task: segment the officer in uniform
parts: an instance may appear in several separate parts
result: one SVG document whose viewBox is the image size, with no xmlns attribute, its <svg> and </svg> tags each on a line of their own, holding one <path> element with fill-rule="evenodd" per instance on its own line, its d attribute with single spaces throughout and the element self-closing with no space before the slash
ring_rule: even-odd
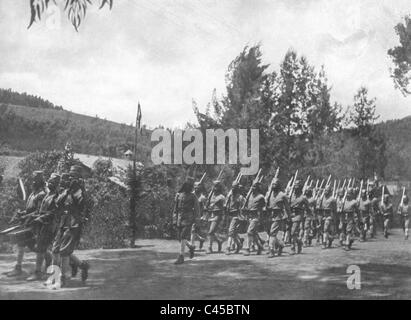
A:
<svg viewBox="0 0 411 320">
<path fill-rule="evenodd" d="M 223 186 L 220 180 L 215 180 L 214 183 L 212 194 L 210 199 L 207 200 L 207 205 L 206 210 L 208 214 L 209 218 L 208 217 L 209 226 L 208 235 L 209 245 L 208 249 L 206 253 L 209 254 L 213 252 L 213 243 L 217 241 L 218 247 L 218 252 L 221 252 L 222 248 L 223 240 L 216 234 L 219 226 L 222 221 L 223 216 L 225 208 L 224 208 L 226 200 L 223 194 Z"/>
<path fill-rule="evenodd" d="M 36 265 L 34 274 L 27 279 L 29 281 L 34 281 L 41 280 L 42 276 L 41 268 L 47 253 L 49 258 L 46 262 L 46 271 L 48 266 L 51 261 L 51 253 L 47 251 L 53 240 L 55 228 L 55 219 L 57 212 L 57 207 L 56 200 L 58 196 L 58 188 L 60 181 L 60 176 L 54 172 L 50 177 L 47 183 L 47 187 L 48 191 L 45 197 L 43 199 L 38 214 L 33 222 L 36 236 Z"/>
<path fill-rule="evenodd" d="M 358 214 L 358 202 L 355 197 L 354 192 L 352 188 L 347 190 L 347 194 L 346 201 L 343 208 L 344 220 L 343 233 L 345 240 L 345 250 L 350 250 L 354 241 L 353 237 L 355 228 L 355 219 Z"/>
<path fill-rule="evenodd" d="M 398 214 L 401 215 L 402 219 L 404 235 L 405 240 L 409 239 L 408 238 L 408 235 L 409 221 L 411 213 L 411 207 L 409 204 L 409 198 L 406 196 L 404 196 L 403 201 L 399 206 L 398 209 Z"/>
<path fill-rule="evenodd" d="M 297 253 L 301 253 L 303 243 L 300 234 L 301 229 L 303 228 L 302 223 L 302 219 L 305 213 L 310 210 L 308 200 L 302 191 L 303 187 L 301 181 L 297 180 L 294 185 L 294 191 L 290 197 L 291 221 L 292 224 L 291 229 L 291 254 L 296 254 L 296 245 L 297 247 Z"/>
<path fill-rule="evenodd" d="M 368 198 L 366 191 L 367 190 L 362 190 L 361 192 L 361 196 L 359 202 L 359 227 L 361 235 L 360 241 L 366 241 L 366 236 L 367 232 L 369 229 L 370 222 L 371 208 L 371 202 Z"/>
<path fill-rule="evenodd" d="M 198 199 L 200 211 L 200 215 L 196 218 L 196 222 L 192 225 L 191 236 L 191 245 L 195 247 L 195 240 L 198 239 L 200 244 L 199 249 L 201 250 L 206 239 L 207 238 L 201 234 L 202 226 L 204 222 L 205 218 L 204 217 L 204 212 L 205 206 L 207 199 L 204 194 L 203 192 L 204 190 L 203 185 L 199 182 L 195 182 L 194 185 L 194 193 Z"/>
<path fill-rule="evenodd" d="M 260 225 L 260 220 L 262 216 L 265 205 L 265 200 L 264 196 L 261 192 L 261 184 L 258 182 L 254 182 L 251 188 L 251 193 L 249 197 L 246 201 L 245 207 L 244 211 L 247 216 L 248 220 L 247 239 L 247 247 L 244 252 L 245 257 L 246 256 L 250 255 L 250 250 L 252 246 L 257 245 L 257 255 L 260 255 L 262 253 L 263 247 L 259 241 L 257 236 Z"/>
<path fill-rule="evenodd" d="M 42 171 L 34 171 L 32 177 L 32 192 L 29 196 L 26 203 L 26 208 L 22 213 L 21 211 L 18 218 L 20 226 L 24 228 L 31 226 L 35 216 L 37 216 L 41 204 L 46 194 L 45 189 L 45 183 Z M 17 244 L 17 261 L 13 271 L 7 273 L 7 276 L 11 277 L 18 276 L 22 274 L 22 264 L 24 256 L 24 251 L 26 247 L 33 251 L 35 250 L 35 240 L 34 233 L 28 231 L 25 235 L 20 237 L 16 240 Z"/>
<path fill-rule="evenodd" d="M 189 178 L 183 184 L 181 188 L 177 194 L 175 200 L 175 205 L 173 215 L 173 224 L 177 227 L 178 233 L 178 239 L 180 243 L 180 252 L 175 264 L 179 265 L 180 264 L 184 263 L 184 257 L 185 247 L 188 247 L 190 255 L 190 259 L 194 257 L 194 253 L 195 247 L 189 242 L 191 235 L 192 226 L 195 221 L 196 217 L 200 217 L 200 208 L 198 198 L 194 195 L 193 191 L 193 187 L 194 183 L 193 179 Z"/>
<path fill-rule="evenodd" d="M 238 253 L 242 248 L 243 240 L 239 236 L 239 231 L 241 224 L 244 219 L 241 210 L 245 202 L 245 198 L 241 195 L 240 190 L 240 185 L 236 180 L 232 184 L 231 196 L 227 200 L 226 209 L 226 213 L 229 216 L 230 220 L 228 232 L 228 239 L 226 253 L 227 255 L 231 254 L 232 248 L 235 245 L 235 253 Z"/>
<path fill-rule="evenodd" d="M 331 247 L 334 237 L 335 233 L 334 226 L 335 225 L 333 219 L 335 218 L 337 209 L 337 204 L 335 199 L 332 195 L 332 190 L 330 186 L 326 186 L 324 193 L 324 197 L 321 202 L 321 209 L 323 217 L 324 222 L 323 227 L 323 237 L 322 241 L 323 249 Z"/>
<path fill-rule="evenodd" d="M 307 197 L 309 205 L 310 211 L 309 209 L 306 213 L 305 211 L 304 228 L 303 242 L 306 247 L 313 245 L 312 244 L 312 239 L 315 233 L 316 223 L 315 219 L 316 205 L 317 201 L 313 195 L 313 189 L 310 187 L 308 187 L 305 192 L 305 196 Z"/>
<path fill-rule="evenodd" d="M 384 237 L 388 239 L 388 232 L 390 225 L 391 220 L 393 216 L 393 208 L 392 204 L 390 200 L 390 196 L 386 193 L 383 197 L 383 202 L 380 206 L 380 211 L 382 215 L 383 219 L 384 233 Z"/>
<path fill-rule="evenodd" d="M 283 236 L 283 221 L 284 217 L 288 218 L 290 215 L 290 207 L 289 203 L 288 198 L 285 193 L 281 189 L 281 185 L 279 179 L 274 179 L 272 183 L 271 190 L 266 197 L 266 207 L 268 215 L 271 221 L 271 224 L 269 232 L 269 259 L 276 255 L 281 256 L 284 247 Z"/>
</svg>

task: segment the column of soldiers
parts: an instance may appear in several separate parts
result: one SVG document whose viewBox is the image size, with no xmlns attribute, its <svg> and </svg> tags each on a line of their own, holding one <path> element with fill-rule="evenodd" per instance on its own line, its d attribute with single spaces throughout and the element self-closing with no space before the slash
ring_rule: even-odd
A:
<svg viewBox="0 0 411 320">
<path fill-rule="evenodd" d="M 16 264 L 13 270 L 5 274 L 9 277 L 23 276 L 23 267 L 24 254 L 27 249 L 36 253 L 36 263 L 34 273 L 28 277 L 26 281 L 38 281 L 43 280 L 45 275 L 44 271 L 51 270 L 49 266 L 57 266 L 61 271 L 61 276 L 52 283 L 48 280 L 45 284 L 55 288 L 67 286 L 67 282 L 71 268 L 71 277 L 76 277 L 80 268 L 83 283 L 88 277 L 89 263 L 82 261 L 73 254 L 79 244 L 84 224 L 87 220 L 86 197 L 80 166 L 76 165 L 71 167 L 69 172 L 60 174 L 52 173 L 46 183 L 42 171 L 34 171 L 32 179 L 31 193 L 27 200 L 25 210 L 19 212 L 13 217 L 11 222 L 15 225 L 7 234 L 11 240 L 17 244 L 17 251 Z"/>
<path fill-rule="evenodd" d="M 269 258 L 282 255 L 284 248 L 289 245 L 291 255 L 300 254 L 304 247 L 312 246 L 314 240 L 325 249 L 331 248 L 334 240 L 339 241 L 339 245 L 345 250 L 351 250 L 355 238 L 362 242 L 376 236 L 377 218 L 382 217 L 383 236 L 388 239 L 390 226 L 394 212 L 390 194 L 384 186 L 380 187 L 373 181 L 359 182 L 354 179 L 331 182 L 331 177 L 316 183 L 308 177 L 305 182 L 298 179 L 298 170 L 284 189 L 278 179 L 278 169 L 269 186 L 267 192 L 263 194 L 261 169 L 254 179 L 246 195 L 241 184 L 241 174 L 234 180 L 229 193 L 225 197 L 220 173 L 218 179 L 214 181 L 212 189 L 206 198 L 203 183 L 204 175 L 198 183 L 192 178 L 187 179 L 176 197 L 173 215 L 173 223 L 177 227 L 182 249 L 175 264 L 184 264 L 184 248 L 188 247 L 192 259 L 196 250 L 195 241 L 199 241 L 201 249 L 206 241 L 208 242 L 207 254 L 213 253 L 213 244 L 217 244 L 217 252 L 221 252 L 226 237 L 226 255 L 242 252 L 246 257 L 253 252 L 260 256 L 265 249 Z M 402 197 L 397 211 L 401 218 L 405 239 L 408 239 L 408 230 L 411 208 L 404 188 Z M 264 233 L 268 234 L 265 241 L 259 235 Z M 239 234 L 245 234 L 244 240 Z"/>
</svg>

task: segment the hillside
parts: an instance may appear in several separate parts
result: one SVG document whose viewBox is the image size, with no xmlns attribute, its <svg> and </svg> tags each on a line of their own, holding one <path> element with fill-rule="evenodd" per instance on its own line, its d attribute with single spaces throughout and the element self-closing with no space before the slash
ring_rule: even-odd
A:
<svg viewBox="0 0 411 320">
<path fill-rule="evenodd" d="M 385 173 L 387 179 L 402 180 L 411 180 L 411 116 L 396 120 L 391 120 L 378 124 L 377 127 L 384 133 L 387 138 L 387 152 L 388 162 Z"/>
<path fill-rule="evenodd" d="M 31 107 L 0 103 L 0 151 L 4 154 L 5 150 L 34 151 L 50 150 L 54 149 L 59 150 L 63 149 L 66 142 L 71 141 L 74 149 L 80 153 L 117 157 L 121 157 L 125 151 L 132 148 L 134 136 L 134 128 L 128 125 L 79 114 L 57 108 L 47 108 Z M 150 155 L 150 131 L 143 129 L 139 142 L 137 152 L 139 160 L 145 163 Z"/>
</svg>

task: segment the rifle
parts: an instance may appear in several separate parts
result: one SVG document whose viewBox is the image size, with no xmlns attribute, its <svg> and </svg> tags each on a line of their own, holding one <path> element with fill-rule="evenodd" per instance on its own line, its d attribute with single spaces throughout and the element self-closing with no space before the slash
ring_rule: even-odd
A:
<svg viewBox="0 0 411 320">
<path fill-rule="evenodd" d="M 320 193 L 323 188 L 323 185 L 325 181 L 323 178 L 322 180 L 318 190 L 316 191 L 315 195 L 315 199 L 318 199 Z"/>
<path fill-rule="evenodd" d="M 290 200 L 292 196 L 294 191 L 296 180 L 297 182 L 298 173 L 298 169 L 297 169 L 295 174 L 294 177 L 290 193 Z"/>
<path fill-rule="evenodd" d="M 204 172 L 204 173 L 199 181 L 199 184 L 203 184 L 202 183 L 206 175 L 206 172 Z"/>
<path fill-rule="evenodd" d="M 346 179 L 344 179 L 342 187 L 343 191 L 345 189 L 346 183 L 347 182 Z"/>
<path fill-rule="evenodd" d="M 382 184 L 382 188 L 381 203 L 381 207 L 383 204 L 384 193 L 385 189 L 384 191 L 385 186 L 383 185 Z"/>
<path fill-rule="evenodd" d="M 227 197 L 225 205 L 225 210 L 228 211 L 229 209 L 230 199 L 231 201 L 232 195 L 232 189 L 230 189 L 230 191 Z M 235 180 L 233 181 L 239 183 L 241 181 L 242 175 L 240 171 L 237 176 Z"/>
<path fill-rule="evenodd" d="M 334 180 L 333 188 L 332 197 L 335 198 L 336 196 L 337 184 L 337 180 Z"/>
<path fill-rule="evenodd" d="M 210 204 L 211 199 L 214 193 L 214 186 L 213 186 L 209 193 L 208 197 L 207 198 L 207 203 L 206 208 L 208 208 Z M 220 180 L 223 172 L 223 169 L 221 169 L 219 173 L 219 175 L 218 175 L 216 180 Z"/>
<path fill-rule="evenodd" d="M 361 194 L 363 187 L 363 180 L 361 180 L 360 186 L 359 193 L 357 197 L 357 201 L 359 202 L 361 198 Z"/>
<path fill-rule="evenodd" d="M 303 187 L 303 194 L 304 194 L 308 186 L 309 181 L 310 179 L 310 175 L 309 175 L 306 180 Z"/>
<path fill-rule="evenodd" d="M 278 167 L 274 176 L 271 182 L 269 187 L 267 200 L 268 202 L 270 198 L 272 193 L 272 185 L 274 182 L 276 178 L 277 180 L 279 173 L 279 167 Z M 269 203 L 267 202 L 266 206 L 268 206 Z"/>
<path fill-rule="evenodd" d="M 405 195 L 405 187 L 403 187 L 403 190 L 400 202 L 400 204 L 398 209 L 398 213 L 401 214 L 400 209 L 402 206 L 403 208 L 403 204 L 405 203 L 403 203 Z"/>
<path fill-rule="evenodd" d="M 242 208 L 242 210 L 244 210 L 248 204 L 248 202 L 252 192 L 252 185 L 257 182 L 259 182 L 261 173 L 262 168 L 261 170 L 260 168 L 255 178 L 254 179 L 252 184 L 246 196 L 246 198 Z"/>
</svg>

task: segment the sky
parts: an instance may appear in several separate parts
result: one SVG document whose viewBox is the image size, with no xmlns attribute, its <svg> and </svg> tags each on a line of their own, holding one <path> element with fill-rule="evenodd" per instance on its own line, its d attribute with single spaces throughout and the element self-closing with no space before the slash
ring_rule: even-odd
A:
<svg viewBox="0 0 411 320">
<path fill-rule="evenodd" d="M 388 49 L 399 43 L 394 28 L 404 15 L 411 13 L 411 0 L 172 0 L 115 0 L 111 11 L 106 7 L 98 11 L 97 4 L 87 9 L 87 16 L 76 33 L 62 10 L 62 0 L 56 0 L 59 6 L 51 5 L 42 20 L 27 30 L 30 14 L 28 0 L 0 0 L 0 87 L 42 96 L 67 110 L 129 124 L 134 122 L 137 104 L 141 103 L 143 114 L 142 122 L 148 126 L 182 127 L 189 121 L 196 121 L 192 109 L 192 99 L 196 100 L 201 111 L 210 100 L 215 87 L 219 96 L 225 93 L 225 75 L 228 65 L 246 45 L 261 43 L 264 63 L 270 64 L 270 70 L 277 70 L 287 50 L 291 48 L 307 58 L 318 70 L 323 64 L 331 87 L 331 99 L 345 106 L 351 104 L 356 90 L 364 84 L 369 90 L 370 96 L 377 98 L 377 113 L 385 120 L 411 115 L 411 97 L 404 97 L 395 89 L 389 74 L 391 62 L 387 54 Z"/>
</svg>

